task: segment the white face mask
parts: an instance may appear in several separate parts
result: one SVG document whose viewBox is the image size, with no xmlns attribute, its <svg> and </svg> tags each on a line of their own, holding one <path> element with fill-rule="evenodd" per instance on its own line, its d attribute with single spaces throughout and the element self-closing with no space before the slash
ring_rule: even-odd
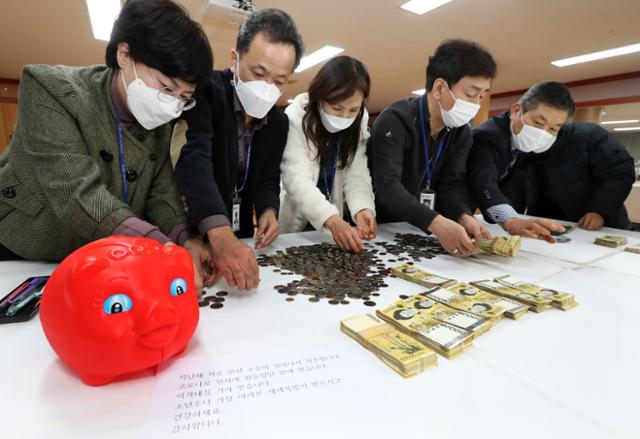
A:
<svg viewBox="0 0 640 439">
<path fill-rule="evenodd" d="M 519 134 L 513 134 L 513 127 L 512 130 L 512 137 L 514 146 L 519 150 L 526 153 L 532 152 L 535 153 L 542 153 L 548 150 L 552 146 L 556 139 L 556 137 L 544 130 L 528 125 L 524 122 L 523 116 L 521 116 L 523 127 Z"/>
<path fill-rule="evenodd" d="M 236 71 L 237 81 L 235 85 L 237 95 L 247 115 L 259 119 L 263 119 L 276 103 L 282 94 L 278 87 L 265 81 L 260 80 L 244 82 L 239 78 L 240 64 L 238 57 Z"/>
<path fill-rule="evenodd" d="M 122 70 L 121 73 L 121 78 L 125 87 L 127 95 L 127 105 L 133 115 L 140 125 L 148 130 L 152 130 L 180 116 L 183 108 L 181 99 L 165 94 L 161 100 L 160 95 L 161 91 L 147 86 L 142 79 L 138 78 L 134 62 L 133 66 L 135 78 L 127 87 Z"/>
<path fill-rule="evenodd" d="M 457 98 L 446 85 L 447 89 L 454 99 L 454 105 L 451 110 L 444 110 L 438 101 L 441 111 L 443 121 L 446 126 L 452 128 L 460 127 L 468 123 L 474 118 L 480 109 L 480 105 L 465 101 L 465 100 Z"/>
<path fill-rule="evenodd" d="M 331 133 L 335 133 L 346 129 L 350 127 L 355 121 L 356 117 L 349 118 L 345 118 L 333 115 L 325 112 L 320 104 L 318 104 L 318 108 L 323 126 Z"/>
</svg>

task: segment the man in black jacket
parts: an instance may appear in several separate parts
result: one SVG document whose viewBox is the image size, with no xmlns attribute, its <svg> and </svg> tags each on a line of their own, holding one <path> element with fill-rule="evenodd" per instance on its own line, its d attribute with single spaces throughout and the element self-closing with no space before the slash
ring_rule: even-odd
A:
<svg viewBox="0 0 640 439">
<path fill-rule="evenodd" d="M 253 214 L 258 220 L 256 249 L 270 244 L 279 233 L 278 216 L 280 185 L 280 164 L 288 133 L 288 120 L 283 111 L 275 106 L 289 77 L 299 62 L 303 52 L 302 41 L 291 18 L 285 12 L 275 9 L 266 9 L 251 14 L 240 27 L 236 47 L 231 53 L 231 69 L 213 72 L 208 85 L 200 89 L 195 97 L 197 104 L 194 109 L 184 113 L 174 132 L 174 143 L 183 144 L 175 168 L 177 185 L 186 202 L 189 221 L 210 243 L 218 276 L 224 276 L 228 284 L 243 289 L 252 289 L 258 286 L 258 268 L 253 250 L 237 238 L 250 237 L 254 234 Z M 186 129 L 186 143 L 180 141 L 180 132 Z"/>
<path fill-rule="evenodd" d="M 532 86 L 509 111 L 493 118 L 474 130 L 474 145 L 469 156 L 469 185 L 486 219 L 499 224 L 508 232 L 512 234 L 544 239 L 553 243 L 552 231 L 563 231 L 563 227 L 555 221 L 543 219 L 524 219 L 518 215 L 526 211 L 529 215 L 576 222 L 586 230 L 599 230 L 604 226 L 628 228 L 629 222 L 623 203 L 635 178 L 633 161 L 623 146 L 598 125 L 584 123 L 566 123 L 573 113 L 575 107 L 569 91 L 564 85 L 554 82 L 546 82 Z"/>
<path fill-rule="evenodd" d="M 490 234 L 484 226 L 472 217 L 472 202 L 466 183 L 466 160 L 473 141 L 468 123 L 477 113 L 482 98 L 489 89 L 496 72 L 496 65 L 490 53 L 476 43 L 464 40 L 450 40 L 442 43 L 430 59 L 426 71 L 426 93 L 422 96 L 398 101 L 386 109 L 375 121 L 369 145 L 376 195 L 377 218 L 379 222 L 406 221 L 426 232 L 433 233 L 448 252 L 457 256 L 471 255 L 475 247 L 469 235 L 477 239 L 489 238 Z"/>
</svg>

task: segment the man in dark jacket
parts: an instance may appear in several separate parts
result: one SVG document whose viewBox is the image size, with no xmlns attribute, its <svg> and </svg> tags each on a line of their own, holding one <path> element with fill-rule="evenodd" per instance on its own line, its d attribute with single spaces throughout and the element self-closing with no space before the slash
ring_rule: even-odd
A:
<svg viewBox="0 0 640 439">
<path fill-rule="evenodd" d="M 623 146 L 598 125 L 584 123 L 566 123 L 573 113 L 575 107 L 569 91 L 564 85 L 554 82 L 546 82 L 532 86 L 509 111 L 493 118 L 474 130 L 474 145 L 469 156 L 469 185 L 486 219 L 500 224 L 508 233 L 531 237 L 541 237 L 553 243 L 551 232 L 564 230 L 561 225 L 551 220 L 522 218 L 518 215 L 525 212 L 530 215 L 576 222 L 586 230 L 599 230 L 604 224 L 611 227 L 628 228 L 629 222 L 623 203 L 635 178 L 633 161 Z"/>
<path fill-rule="evenodd" d="M 291 18 L 281 10 L 265 9 L 250 15 L 241 25 L 237 39 L 236 50 L 231 51 L 231 70 L 213 72 L 208 85 L 194 96 L 198 104 L 193 110 L 185 112 L 174 133 L 173 147 L 181 147 L 175 168 L 176 181 L 187 205 L 189 223 L 208 239 L 213 251 L 217 275 L 224 276 L 228 284 L 243 289 L 252 289 L 258 286 L 258 268 L 253 250 L 237 238 L 250 237 L 254 234 L 253 215 L 257 218 L 258 249 L 270 244 L 280 232 L 277 217 L 279 206 L 280 180 L 280 164 L 287 137 L 288 121 L 283 111 L 275 106 L 289 77 L 299 62 L 303 51 L 301 38 Z"/>
<path fill-rule="evenodd" d="M 429 60 L 426 73 L 426 92 L 423 96 L 406 99 L 392 104 L 375 121 L 369 144 L 376 195 L 376 209 L 379 222 L 406 221 L 426 232 L 433 233 L 449 253 L 459 256 L 469 256 L 475 249 L 469 235 L 478 239 L 491 237 L 485 227 L 472 217 L 472 201 L 466 185 L 466 161 L 472 142 L 471 131 L 467 125 L 479 109 L 481 99 L 489 89 L 496 72 L 496 65 L 490 53 L 476 43 L 464 40 L 444 41 Z"/>
</svg>

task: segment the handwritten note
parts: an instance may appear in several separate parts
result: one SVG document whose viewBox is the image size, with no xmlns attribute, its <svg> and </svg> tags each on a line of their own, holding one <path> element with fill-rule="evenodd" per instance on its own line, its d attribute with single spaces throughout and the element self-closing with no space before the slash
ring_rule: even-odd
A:
<svg viewBox="0 0 640 439">
<path fill-rule="evenodd" d="M 145 437 L 249 437 L 258 433 L 263 437 L 271 430 L 281 436 L 285 430 L 295 434 L 324 426 L 324 430 L 338 428 L 333 421 L 349 416 L 355 405 L 363 403 L 375 396 L 372 390 L 363 390 L 362 374 L 355 365 L 361 357 L 348 352 L 330 352 L 332 353 L 292 355 L 276 358 L 258 360 L 254 358 L 214 359 L 199 358 L 178 360 L 160 372 L 152 397 L 144 433 Z M 389 379 L 398 380 L 392 373 Z M 331 417 L 332 422 L 324 422 Z M 383 368 L 381 373 L 388 374 Z"/>
</svg>

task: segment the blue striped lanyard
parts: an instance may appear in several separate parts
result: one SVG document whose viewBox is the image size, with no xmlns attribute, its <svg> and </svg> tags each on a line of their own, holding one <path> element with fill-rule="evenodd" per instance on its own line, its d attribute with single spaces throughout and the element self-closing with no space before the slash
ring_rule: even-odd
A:
<svg viewBox="0 0 640 439">
<path fill-rule="evenodd" d="M 340 143 L 337 144 L 333 162 L 331 180 L 331 185 L 329 188 L 326 172 L 323 172 L 323 177 L 325 188 L 325 195 L 328 200 L 331 200 L 333 197 L 335 178 L 340 147 Z"/>
<path fill-rule="evenodd" d="M 423 104 L 424 96 L 419 99 L 420 118 L 422 135 L 422 141 L 424 150 L 426 166 L 427 182 L 427 189 L 430 189 L 432 176 L 432 172 L 431 163 L 429 159 L 428 142 L 428 138 L 426 134 L 425 120 Z M 446 132 L 441 138 L 436 148 L 436 152 L 433 164 L 434 168 L 438 161 L 444 146 L 444 142 L 446 137 Z"/>
<path fill-rule="evenodd" d="M 235 192 L 235 196 L 242 192 L 246 184 L 248 177 L 249 168 L 250 164 L 252 148 L 253 138 L 253 134 L 249 139 L 248 147 L 247 156 L 245 160 L 245 169 L 244 178 L 241 187 L 238 189 L 236 184 Z"/>
<path fill-rule="evenodd" d="M 123 198 L 125 203 L 129 205 L 129 197 L 127 185 L 126 174 L 126 164 L 125 159 L 123 139 L 122 132 L 122 127 L 120 119 L 116 111 L 116 119 L 117 135 L 119 150 L 119 156 L 121 177 L 123 190 Z"/>
</svg>

